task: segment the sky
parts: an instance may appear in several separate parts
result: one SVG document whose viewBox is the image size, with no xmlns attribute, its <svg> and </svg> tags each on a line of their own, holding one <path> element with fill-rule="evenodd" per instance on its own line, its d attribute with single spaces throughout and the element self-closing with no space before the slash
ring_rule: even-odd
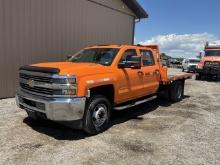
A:
<svg viewBox="0 0 220 165">
<path fill-rule="evenodd" d="M 204 45 L 207 41 L 212 42 L 220 42 L 220 0 L 137 0 L 149 14 L 149 18 L 140 21 L 142 22 L 136 23 L 135 36 L 135 43 L 147 44 L 152 43 L 159 44 L 162 52 L 166 53 L 171 56 L 176 57 L 194 57 L 198 55 L 200 51 L 204 49 Z"/>
</svg>

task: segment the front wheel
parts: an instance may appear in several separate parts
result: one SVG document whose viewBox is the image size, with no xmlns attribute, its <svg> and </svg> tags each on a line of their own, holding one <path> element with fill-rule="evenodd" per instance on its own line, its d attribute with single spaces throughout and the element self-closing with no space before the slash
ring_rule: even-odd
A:
<svg viewBox="0 0 220 165">
<path fill-rule="evenodd" d="M 90 134 L 96 134 L 100 133 L 104 131 L 109 128 L 110 119 L 111 105 L 109 101 L 106 97 L 99 95 L 95 95 L 97 96 L 93 96 L 88 102 L 84 117 L 83 122 L 83 127 L 84 131 Z"/>
</svg>

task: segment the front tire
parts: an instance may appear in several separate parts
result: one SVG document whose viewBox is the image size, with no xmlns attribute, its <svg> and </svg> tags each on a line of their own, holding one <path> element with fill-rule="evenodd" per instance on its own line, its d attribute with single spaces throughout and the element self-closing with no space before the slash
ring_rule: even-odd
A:
<svg viewBox="0 0 220 165">
<path fill-rule="evenodd" d="M 110 121 L 111 105 L 109 100 L 105 97 L 101 95 L 95 95 L 97 96 L 93 96 L 88 102 L 85 113 L 83 121 L 83 127 L 84 131 L 90 134 L 97 134 L 102 132 L 108 129 Z"/>
</svg>

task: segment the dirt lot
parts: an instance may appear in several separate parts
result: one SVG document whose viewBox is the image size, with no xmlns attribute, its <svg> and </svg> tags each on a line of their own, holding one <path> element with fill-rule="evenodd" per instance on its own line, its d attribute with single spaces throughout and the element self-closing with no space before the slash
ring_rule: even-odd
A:
<svg viewBox="0 0 220 165">
<path fill-rule="evenodd" d="M 28 118 L 25 112 L 17 108 L 13 99 L 0 100 L 0 164 L 97 164 L 176 164 L 194 164 L 220 164 L 220 82 L 211 82 L 190 80 L 186 82 L 185 99 L 179 103 L 172 104 L 168 102 L 159 100 L 155 100 L 132 109 L 121 112 L 114 112 L 112 119 L 112 125 L 110 129 L 103 133 L 95 136 L 88 136 L 80 131 L 73 130 L 55 123 L 47 121 L 43 121 L 40 123 L 35 122 Z"/>
</svg>

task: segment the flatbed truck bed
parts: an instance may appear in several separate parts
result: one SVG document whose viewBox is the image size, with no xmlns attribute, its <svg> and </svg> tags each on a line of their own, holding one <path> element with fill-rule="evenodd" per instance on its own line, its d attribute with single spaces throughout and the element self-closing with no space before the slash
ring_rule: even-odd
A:
<svg viewBox="0 0 220 165">
<path fill-rule="evenodd" d="M 170 84 L 175 81 L 182 80 L 184 80 L 191 79 L 193 75 L 189 73 L 180 73 L 176 74 L 168 74 L 167 80 L 165 80 L 161 81 L 161 84 L 167 85 L 165 84 Z"/>
</svg>

